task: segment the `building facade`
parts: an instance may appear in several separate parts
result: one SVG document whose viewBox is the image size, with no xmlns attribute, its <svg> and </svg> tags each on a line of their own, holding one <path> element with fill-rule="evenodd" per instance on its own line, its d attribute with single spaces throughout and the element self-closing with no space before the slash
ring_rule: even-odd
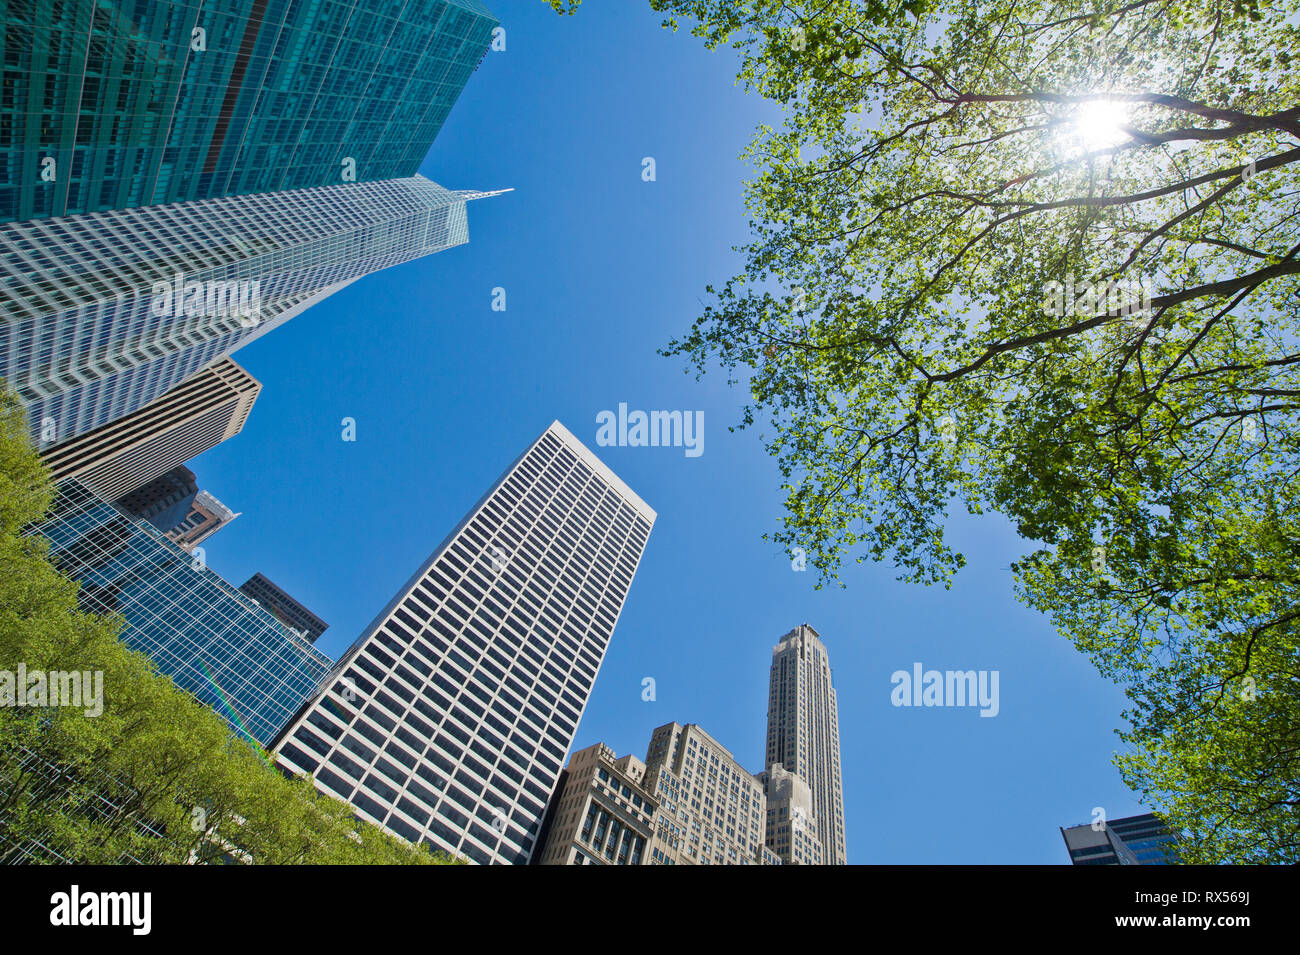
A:
<svg viewBox="0 0 1300 955">
<path fill-rule="evenodd" d="M 644 788 L 646 765 L 630 754 L 620 758 L 606 745 L 598 743 L 573 754 L 557 788 L 550 817 L 541 838 L 535 862 L 544 865 L 648 865 L 647 846 L 654 841 L 658 800 Z"/>
<path fill-rule="evenodd" d="M 148 522 L 173 542 L 190 552 L 222 527 L 239 516 L 207 492 L 199 489 L 193 471 L 182 465 L 144 485 L 115 503 L 116 507 L 131 517 Z"/>
<path fill-rule="evenodd" d="M 537 862 L 550 865 L 726 865 L 781 864 L 781 858 L 764 844 L 765 799 L 759 782 L 739 765 L 729 751 L 699 726 L 669 723 L 653 731 L 645 762 L 629 754 L 619 758 L 608 746 L 598 743 L 572 755 L 548 815 Z"/>
<path fill-rule="evenodd" d="M 655 520 L 656 513 L 557 421 L 527 448 L 400 591 L 341 660 L 324 691 L 294 719 L 276 744 L 281 767 L 311 777 L 319 790 L 351 803 L 360 816 L 411 842 L 422 842 L 481 864 L 526 864 L 531 858 L 546 809 Z"/>
<path fill-rule="evenodd" d="M 42 455 L 55 483 L 73 477 L 104 500 L 115 501 L 240 432 L 261 389 L 261 384 L 233 361 L 223 357 L 134 412 L 67 442 L 49 447 Z"/>
<path fill-rule="evenodd" d="M 1165 865 L 1174 861 L 1179 840 L 1158 815 L 1149 813 L 1098 823 L 1096 829 L 1091 823 L 1060 829 L 1073 865 Z"/>
<path fill-rule="evenodd" d="M 478 0 L 358 0 L 346 3 L 302 3 L 291 0 L 114 0 L 6 0 L 0 22 L 3 74 L 0 91 L 0 223 L 197 200 L 413 176 L 490 41 L 497 21 Z"/>
<path fill-rule="evenodd" d="M 302 634 L 308 641 L 314 643 L 328 628 L 328 624 L 258 571 L 238 589 L 251 597 L 283 623 Z"/>
<path fill-rule="evenodd" d="M 176 523 L 175 517 L 183 516 L 199 490 L 195 474 L 187 466 L 179 465 L 114 502 L 118 509 L 135 519 L 148 521 L 165 534 L 171 525 Z"/>
<path fill-rule="evenodd" d="M 765 847 L 766 802 L 760 783 L 734 759 L 730 751 L 697 725 L 672 722 L 653 730 L 646 757 L 646 789 L 660 801 L 655 836 L 650 848 L 649 864 L 749 865 L 773 863 Z"/>
<path fill-rule="evenodd" d="M 468 242 L 466 201 L 486 193 L 448 190 L 419 177 L 206 200 L 0 226 L 0 374 L 25 404 L 34 438 L 42 449 L 66 441 L 136 411 L 218 359 L 257 338 L 363 275 Z"/>
<path fill-rule="evenodd" d="M 813 628 L 804 624 L 787 633 L 773 649 L 770 675 L 765 767 L 780 763 L 783 772 L 796 774 L 810 789 L 823 864 L 847 864 L 837 702 L 826 648 Z"/>
<path fill-rule="evenodd" d="M 186 513 L 177 516 L 178 520 L 164 531 L 165 535 L 184 549 L 190 552 L 239 515 L 221 502 L 206 490 L 200 490 L 189 503 Z"/>
<path fill-rule="evenodd" d="M 223 716 L 236 733 L 265 746 L 324 681 L 333 661 L 278 622 L 273 616 L 145 522 L 132 520 L 73 480 L 61 483 L 50 517 L 27 531 L 50 540 L 50 556 L 62 574 L 81 583 L 80 601 L 86 611 L 123 614 L 127 623 L 121 639 L 130 649 L 147 654 L 162 673 Z"/>
<path fill-rule="evenodd" d="M 766 797 L 766 831 L 765 840 L 767 847 L 781 859 L 782 864 L 815 865 L 823 864 L 821 840 L 810 787 L 801 777 L 785 770 L 779 762 L 757 776 Z"/>
</svg>

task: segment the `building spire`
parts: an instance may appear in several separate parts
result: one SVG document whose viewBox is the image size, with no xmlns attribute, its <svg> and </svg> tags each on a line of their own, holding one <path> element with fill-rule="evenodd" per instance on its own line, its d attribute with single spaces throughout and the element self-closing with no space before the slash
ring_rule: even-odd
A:
<svg viewBox="0 0 1300 955">
<path fill-rule="evenodd" d="M 469 201 L 476 199 L 491 197 L 514 191 L 514 186 L 500 189 L 483 191 L 477 190 L 457 190 L 453 193 L 457 198 Z"/>
</svg>

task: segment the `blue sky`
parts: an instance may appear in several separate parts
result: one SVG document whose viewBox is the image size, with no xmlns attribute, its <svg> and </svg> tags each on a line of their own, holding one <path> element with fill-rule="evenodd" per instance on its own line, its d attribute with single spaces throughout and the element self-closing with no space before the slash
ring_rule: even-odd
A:
<svg viewBox="0 0 1300 955">
<path fill-rule="evenodd" d="M 242 434 L 190 462 L 202 485 L 243 515 L 207 543 L 208 564 L 236 585 L 259 569 L 331 623 L 319 646 L 337 658 L 522 449 L 556 417 L 563 421 L 660 514 L 573 748 L 599 741 L 643 757 L 652 728 L 672 720 L 701 724 L 754 773 L 761 769 L 771 646 L 799 622 L 814 625 L 828 645 L 839 701 L 849 859 L 856 863 L 1065 863 L 1058 826 L 1089 821 L 1096 805 L 1113 819 L 1140 809 L 1111 764 L 1123 697 L 1040 618 L 1013 601 L 1009 564 L 1025 550 L 1000 517 L 954 518 L 949 533 L 970 562 L 950 591 L 897 583 L 889 565 L 853 566 L 842 590 L 822 590 L 761 536 L 781 523 L 780 475 L 755 431 L 730 433 L 746 396 L 712 373 L 700 381 L 655 352 L 698 316 L 708 282 L 719 283 L 740 268 L 733 248 L 747 239 L 739 156 L 757 123 L 778 121 L 772 106 L 737 88 L 730 53 L 709 54 L 686 30 L 670 34 L 645 3 L 589 1 L 574 17 L 558 17 L 537 0 L 500 0 L 491 7 L 506 25 L 506 51 L 488 54 L 455 107 L 421 171 L 448 188 L 516 189 L 470 205 L 470 244 L 366 278 L 234 355 L 265 387 Z M 704 411 L 704 454 L 688 458 L 681 448 L 596 448 L 596 414 L 622 402 L 631 408 Z M 927 669 L 998 670 L 1001 712 L 983 719 L 974 708 L 893 707 L 890 676 L 920 661 Z M 341 440 L 344 416 L 357 420 L 357 441 Z M 642 679 L 656 679 L 656 701 L 642 701 Z M 641 180 L 645 156 L 656 160 L 657 181 Z M 490 308 L 495 287 L 506 289 L 506 312 Z"/>
</svg>

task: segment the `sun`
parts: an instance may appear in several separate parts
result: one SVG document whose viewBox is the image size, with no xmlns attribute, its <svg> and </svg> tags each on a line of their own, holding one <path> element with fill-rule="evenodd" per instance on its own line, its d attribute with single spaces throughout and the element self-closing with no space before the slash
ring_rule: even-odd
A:
<svg viewBox="0 0 1300 955">
<path fill-rule="evenodd" d="M 1123 128 L 1131 121 L 1126 104 L 1108 99 L 1096 99 L 1079 104 L 1072 115 L 1069 128 L 1073 138 L 1088 151 L 1104 149 L 1119 145 L 1132 138 Z"/>
</svg>

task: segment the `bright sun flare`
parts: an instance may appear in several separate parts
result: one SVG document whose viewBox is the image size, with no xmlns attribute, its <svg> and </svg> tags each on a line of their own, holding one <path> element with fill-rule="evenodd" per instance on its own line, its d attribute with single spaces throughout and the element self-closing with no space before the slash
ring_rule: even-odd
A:
<svg viewBox="0 0 1300 955">
<path fill-rule="evenodd" d="M 1130 121 L 1125 104 L 1109 100 L 1095 100 L 1080 105 L 1073 114 L 1072 125 L 1074 134 L 1086 150 L 1104 149 L 1124 142 L 1131 137 L 1121 128 Z"/>
</svg>

